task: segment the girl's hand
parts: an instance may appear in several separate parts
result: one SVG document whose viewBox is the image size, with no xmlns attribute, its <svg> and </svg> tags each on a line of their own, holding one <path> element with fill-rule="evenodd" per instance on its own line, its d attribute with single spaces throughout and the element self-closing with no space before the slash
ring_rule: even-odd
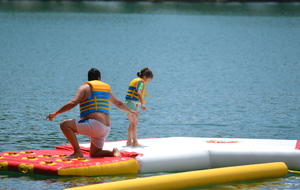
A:
<svg viewBox="0 0 300 190">
<path fill-rule="evenodd" d="M 142 111 L 146 111 L 146 107 L 145 104 L 141 104 L 141 107 Z"/>
</svg>

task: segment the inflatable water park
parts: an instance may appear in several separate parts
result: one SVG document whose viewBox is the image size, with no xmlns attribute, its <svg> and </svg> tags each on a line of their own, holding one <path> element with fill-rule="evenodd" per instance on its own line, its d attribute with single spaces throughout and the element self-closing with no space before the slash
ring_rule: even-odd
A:
<svg viewBox="0 0 300 190">
<path fill-rule="evenodd" d="M 288 170 L 300 170 L 300 141 L 296 140 L 247 139 L 243 138 L 210 138 L 188 137 L 168 137 L 166 138 L 155 138 L 139 139 L 139 142 L 142 146 L 135 147 L 127 146 L 125 140 L 105 142 L 103 150 L 111 150 L 116 147 L 121 152 L 121 157 L 112 157 L 90 158 L 89 153 L 90 143 L 80 143 L 80 147 L 84 153 L 84 158 L 67 159 L 66 157 L 71 154 L 73 150 L 71 145 L 60 145 L 51 150 L 31 150 L 0 152 L 0 171 L 7 171 L 20 172 L 26 174 L 36 174 L 52 176 L 91 176 L 146 173 L 157 172 L 174 172 L 205 171 L 213 169 L 220 169 L 228 167 L 235 167 L 260 164 L 280 163 L 280 172 Z M 277 172 L 271 171 L 272 175 Z"/>
</svg>

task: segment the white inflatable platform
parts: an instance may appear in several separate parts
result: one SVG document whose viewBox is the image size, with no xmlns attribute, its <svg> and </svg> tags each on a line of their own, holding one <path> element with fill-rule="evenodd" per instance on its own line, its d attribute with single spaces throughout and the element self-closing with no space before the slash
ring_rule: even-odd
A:
<svg viewBox="0 0 300 190">
<path fill-rule="evenodd" d="M 139 143 L 144 146 L 134 147 L 126 146 L 126 141 L 106 142 L 103 149 L 110 150 L 116 146 L 120 151 L 135 152 L 139 155 L 135 157 L 139 164 L 139 173 L 158 172 L 170 171 L 168 172 L 196 170 L 224 167 L 275 162 L 284 162 L 290 170 L 300 170 L 300 141 L 296 140 L 280 140 L 258 139 L 228 138 L 208 138 L 186 137 L 171 137 L 167 138 L 159 138 L 139 139 Z M 84 143 L 80 146 L 87 148 L 89 147 L 89 143 Z"/>
</svg>

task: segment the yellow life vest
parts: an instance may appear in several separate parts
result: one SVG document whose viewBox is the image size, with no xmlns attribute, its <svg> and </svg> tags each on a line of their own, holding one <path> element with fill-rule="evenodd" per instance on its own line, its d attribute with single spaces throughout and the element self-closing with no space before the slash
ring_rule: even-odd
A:
<svg viewBox="0 0 300 190">
<path fill-rule="evenodd" d="M 126 94 L 125 98 L 128 99 L 139 102 L 138 96 L 138 92 L 137 88 L 138 82 L 142 81 L 144 84 L 144 88 L 143 86 L 142 92 L 143 96 L 142 97 L 143 99 L 143 103 L 147 102 L 144 100 L 144 94 L 145 94 L 149 97 L 150 97 L 146 91 L 145 92 L 146 86 L 146 82 L 141 78 L 136 78 L 134 79 L 130 82 L 128 90 Z"/>
<path fill-rule="evenodd" d="M 88 84 L 90 85 L 92 89 L 92 93 L 91 96 L 82 102 L 80 104 L 80 116 L 83 117 L 91 113 L 98 112 L 102 112 L 108 114 L 110 113 L 110 101 L 109 101 L 111 90 L 109 85 L 101 81 L 97 80 L 92 80 L 94 81 L 89 81 L 84 83 L 84 84 Z"/>
</svg>

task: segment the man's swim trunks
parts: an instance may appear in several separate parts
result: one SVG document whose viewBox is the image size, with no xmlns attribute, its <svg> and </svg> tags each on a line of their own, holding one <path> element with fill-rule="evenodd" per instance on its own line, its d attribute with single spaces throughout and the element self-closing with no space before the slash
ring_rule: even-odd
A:
<svg viewBox="0 0 300 190">
<path fill-rule="evenodd" d="M 78 133 L 79 134 L 90 137 L 92 143 L 98 148 L 103 148 L 104 142 L 108 135 L 110 131 L 110 127 L 105 125 L 102 123 L 96 120 L 92 119 L 76 119 L 76 125 Z"/>
</svg>

